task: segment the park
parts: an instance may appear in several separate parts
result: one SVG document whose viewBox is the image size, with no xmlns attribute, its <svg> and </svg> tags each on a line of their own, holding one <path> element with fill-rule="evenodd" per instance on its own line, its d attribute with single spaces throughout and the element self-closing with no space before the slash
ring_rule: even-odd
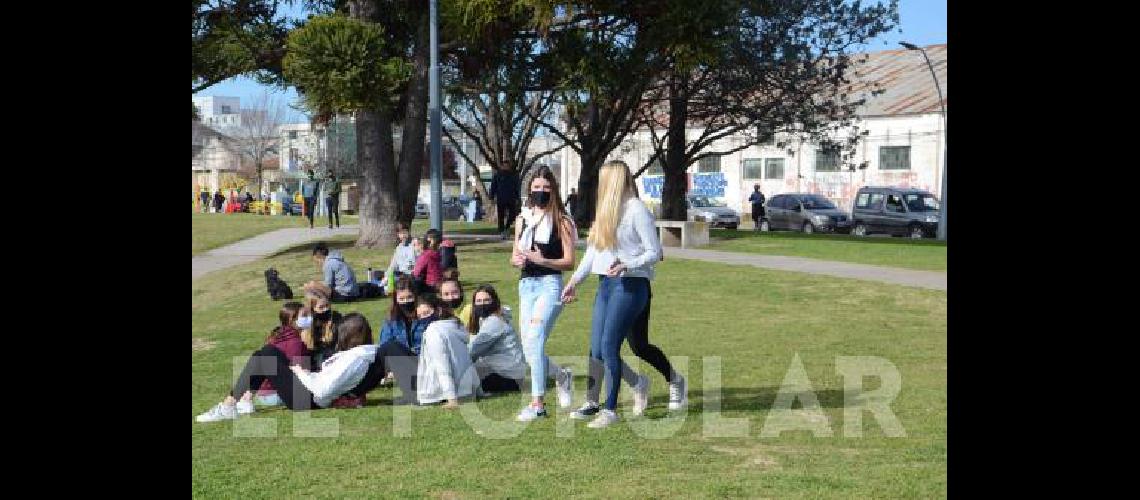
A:
<svg viewBox="0 0 1140 500">
<path fill-rule="evenodd" d="M 722 6 L 683 1 L 626 3 L 456 0 L 413 4 L 370 1 L 195 3 L 195 151 L 192 226 L 192 418 L 218 403 L 277 324 L 284 302 L 268 296 L 266 270 L 272 268 L 300 302 L 323 269 L 313 250 L 321 242 L 354 270 L 357 283 L 372 282 L 365 269 L 385 270 L 397 249 L 397 227 L 420 239 L 434 229 L 453 245 L 466 305 L 478 285 L 491 285 L 519 319 L 520 269 L 512 265 L 516 225 L 502 192 L 533 204 L 532 173 L 557 176 L 554 197 L 562 204 L 574 187 L 575 266 L 580 263 L 600 212 L 600 172 L 615 159 L 628 163 L 634 190 L 663 232 L 676 225 L 699 236 L 685 245 L 661 236 L 663 259 L 654 265 L 649 336 L 687 382 L 685 406 L 671 410 L 670 383 L 623 344 L 620 358 L 650 378 L 645 413 L 633 414 L 631 387 L 622 382 L 614 425 L 592 429 L 569 414 L 586 400 L 594 300 L 601 280 L 582 280 L 575 301 L 565 303 L 544 347 L 551 360 L 573 370 L 572 408 L 548 403 L 549 417 L 522 422 L 515 417 L 531 398 L 528 389 L 461 399 L 454 410 L 439 404 L 398 404 L 404 392 L 393 383 L 370 387 L 362 406 L 297 410 L 270 405 L 226 421 L 192 422 L 192 496 L 196 498 L 285 496 L 459 498 L 545 497 L 634 498 L 778 497 L 783 498 L 938 498 L 947 496 L 947 263 L 944 138 L 910 134 L 903 172 L 898 142 L 883 143 L 881 154 L 867 152 L 867 102 L 846 102 L 845 60 L 859 58 L 849 47 L 878 41 L 899 24 L 899 4 L 812 0 L 796 13 L 779 4 L 734 0 Z M 937 233 L 921 238 L 826 232 L 760 230 L 762 203 L 747 201 L 754 184 L 767 195 L 819 194 L 853 218 L 861 187 L 887 185 L 934 194 Z M 200 106 L 199 93 L 237 77 L 291 90 L 309 125 L 293 127 L 283 121 L 261 136 L 218 124 L 274 114 Z M 945 43 L 926 45 L 940 63 L 939 74 L 917 49 L 889 49 L 890 61 L 905 60 L 933 100 L 912 122 L 944 134 L 944 58 Z M 384 294 L 331 304 L 338 315 L 361 314 L 376 336 L 397 304 L 388 282 Z M 714 199 L 738 218 L 731 226 L 717 225 L 689 205 L 694 194 Z M 810 174 L 798 174 L 796 148 L 812 151 Z M 769 85 L 785 86 L 774 101 L 755 102 Z M 787 24 L 783 36 L 770 33 L 760 21 Z M 448 216 L 448 200 L 460 200 L 462 216 Z M 208 194 L 226 192 L 216 211 Z M 832 25 L 862 27 L 839 34 Z M 761 79 L 735 71 L 746 65 Z"/>
</svg>

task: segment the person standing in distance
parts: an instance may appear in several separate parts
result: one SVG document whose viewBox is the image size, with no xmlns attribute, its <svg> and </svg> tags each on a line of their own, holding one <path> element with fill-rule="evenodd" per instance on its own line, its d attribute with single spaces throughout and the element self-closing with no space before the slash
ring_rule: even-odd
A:
<svg viewBox="0 0 1140 500">
<path fill-rule="evenodd" d="M 304 214 L 308 219 L 311 230 L 313 227 L 313 221 L 316 198 L 318 192 L 319 182 L 315 177 L 313 170 L 311 168 L 306 170 L 308 178 L 302 181 L 301 193 L 304 203 Z"/>
</svg>

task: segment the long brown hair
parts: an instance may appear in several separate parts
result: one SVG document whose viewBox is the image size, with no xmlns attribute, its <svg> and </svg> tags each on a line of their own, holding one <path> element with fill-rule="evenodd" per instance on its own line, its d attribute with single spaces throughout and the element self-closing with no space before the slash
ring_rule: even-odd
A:
<svg viewBox="0 0 1140 500">
<path fill-rule="evenodd" d="M 372 330 L 367 320 L 362 314 L 354 312 L 343 317 L 337 327 L 337 334 L 338 339 L 336 347 L 337 352 L 348 350 L 361 345 L 370 344 L 374 344 Z"/>
<path fill-rule="evenodd" d="M 531 187 L 535 179 L 542 178 L 548 181 L 551 187 L 551 199 L 549 204 L 545 209 L 551 214 L 552 220 L 563 220 L 558 215 L 569 217 L 563 204 L 560 194 L 559 184 L 552 170 L 547 166 L 543 165 L 538 167 L 536 171 L 531 175 L 525 185 L 527 190 L 527 206 L 530 207 L 530 197 Z"/>
<path fill-rule="evenodd" d="M 391 293 L 392 303 L 389 313 L 389 320 L 401 320 L 408 321 L 408 318 L 402 311 L 397 300 L 397 293 L 404 290 L 413 292 L 413 303 L 415 296 L 415 289 L 414 284 L 410 276 L 406 275 L 402 275 L 395 280 L 394 289 Z M 410 319 L 415 320 L 414 311 Z"/>
<path fill-rule="evenodd" d="M 489 305 L 493 313 L 501 311 L 501 303 L 498 295 L 493 286 L 488 284 L 484 284 L 477 287 L 471 298 L 471 302 L 472 312 L 470 321 L 468 323 L 468 332 L 472 334 L 478 333 L 480 325 L 481 319 L 475 315 L 474 311 L 476 295 L 480 292 L 485 292 L 490 295 L 492 301 Z"/>
<path fill-rule="evenodd" d="M 275 327 L 269 334 L 266 339 L 266 343 L 273 341 L 281 332 L 284 327 L 294 325 L 303 306 L 300 302 L 292 301 L 283 304 L 279 312 L 279 326 Z"/>
</svg>

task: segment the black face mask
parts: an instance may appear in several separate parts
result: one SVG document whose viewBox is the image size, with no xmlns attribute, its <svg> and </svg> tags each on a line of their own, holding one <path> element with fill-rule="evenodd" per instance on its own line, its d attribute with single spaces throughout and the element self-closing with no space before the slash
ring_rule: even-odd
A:
<svg viewBox="0 0 1140 500">
<path fill-rule="evenodd" d="M 406 314 L 410 314 L 414 313 L 415 309 L 415 301 L 410 301 L 408 302 L 398 302 L 398 307 Z"/>
<path fill-rule="evenodd" d="M 472 309 L 472 313 L 474 317 L 481 319 L 485 318 L 492 314 L 494 308 L 493 304 L 482 304 L 478 305 L 474 305 Z"/>
<path fill-rule="evenodd" d="M 442 302 L 452 309 L 458 309 L 462 304 L 463 300 L 462 296 L 458 298 L 447 300 L 445 300 Z"/>
<path fill-rule="evenodd" d="M 314 313 L 313 315 L 314 319 L 324 321 L 328 321 L 331 317 L 332 312 L 331 309 L 321 313 Z"/>
<path fill-rule="evenodd" d="M 545 207 L 550 201 L 551 193 L 546 191 L 530 191 L 530 200 L 533 205 L 541 207 Z"/>
</svg>

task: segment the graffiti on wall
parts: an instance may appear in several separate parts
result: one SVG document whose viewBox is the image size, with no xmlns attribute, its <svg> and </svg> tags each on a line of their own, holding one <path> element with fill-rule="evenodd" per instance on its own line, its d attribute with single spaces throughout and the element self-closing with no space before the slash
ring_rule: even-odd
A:
<svg viewBox="0 0 1140 500">
<path fill-rule="evenodd" d="M 660 199 L 664 178 L 663 176 L 641 176 L 642 184 L 642 192 L 644 196 L 655 199 Z"/>
<path fill-rule="evenodd" d="M 713 173 L 707 173 L 687 174 L 688 186 L 688 194 L 705 196 L 713 198 L 724 197 L 727 181 L 722 171 Z M 660 199 L 664 180 L 664 176 L 641 176 L 643 195 L 654 199 Z"/>
<path fill-rule="evenodd" d="M 689 175 L 689 194 L 698 195 L 714 198 L 724 197 L 727 182 L 722 172 L 716 172 L 714 173 L 701 173 Z"/>
</svg>

